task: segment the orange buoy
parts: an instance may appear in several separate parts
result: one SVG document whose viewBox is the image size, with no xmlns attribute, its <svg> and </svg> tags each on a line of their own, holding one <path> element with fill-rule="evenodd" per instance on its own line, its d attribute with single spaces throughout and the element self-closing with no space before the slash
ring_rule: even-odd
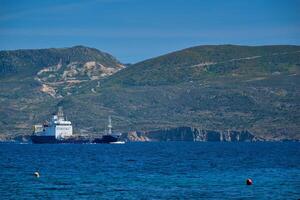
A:
<svg viewBox="0 0 300 200">
<path fill-rule="evenodd" d="M 253 183 L 252 179 L 247 179 L 246 182 L 247 185 L 252 185 Z"/>
</svg>

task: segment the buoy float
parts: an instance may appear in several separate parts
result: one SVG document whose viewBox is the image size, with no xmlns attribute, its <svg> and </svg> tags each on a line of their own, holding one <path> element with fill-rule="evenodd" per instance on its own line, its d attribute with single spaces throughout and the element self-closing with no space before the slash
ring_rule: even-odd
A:
<svg viewBox="0 0 300 200">
<path fill-rule="evenodd" d="M 252 185 L 253 183 L 252 179 L 247 179 L 246 182 L 247 185 Z"/>
<path fill-rule="evenodd" d="M 40 176 L 41 175 L 37 172 L 34 172 L 35 177 L 39 178 Z"/>
</svg>

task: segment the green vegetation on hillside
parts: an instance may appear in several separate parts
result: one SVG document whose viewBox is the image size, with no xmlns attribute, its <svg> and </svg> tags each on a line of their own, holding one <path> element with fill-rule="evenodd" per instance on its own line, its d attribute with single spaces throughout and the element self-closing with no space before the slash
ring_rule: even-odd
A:
<svg viewBox="0 0 300 200">
<path fill-rule="evenodd" d="M 72 62 L 80 62 L 97 61 L 109 66 L 113 66 L 117 64 L 120 64 L 115 58 L 108 54 L 95 49 L 82 46 L 76 46 L 71 48 L 55 48 L 47 49 L 27 50 L 5 51 L 0 51 L 0 76 L 6 76 L 10 75 L 14 76 L 18 74 L 17 76 L 30 76 L 36 75 L 37 72 L 44 67 L 56 65 L 61 61 L 64 66 Z"/>
<path fill-rule="evenodd" d="M 87 80 L 74 87 L 68 82 L 62 82 L 56 92 L 62 96 L 52 95 L 41 92 L 41 85 L 52 80 L 59 82 L 63 73 L 55 74 L 46 72 L 43 76 L 35 76 L 39 71 L 47 66 L 57 65 L 60 59 L 64 62 L 76 62 L 85 62 L 93 60 L 116 67 L 120 64 L 112 57 L 97 50 L 80 47 L 70 48 L 70 52 L 62 54 L 48 54 L 53 51 L 64 52 L 67 49 L 51 50 L 22 50 L 14 52 L 0 52 L 1 57 L 0 98 L 0 134 L 30 134 L 31 125 L 48 119 L 49 115 L 56 110 L 58 105 L 63 106 L 68 118 L 73 122 L 76 133 L 99 134 L 105 129 L 108 115 L 112 115 L 114 128 L 120 131 L 141 130 L 154 130 L 184 126 L 195 127 L 200 129 L 225 131 L 230 130 L 249 131 L 260 138 L 271 139 L 300 139 L 300 116 L 298 110 L 300 110 L 300 46 L 254 46 L 215 45 L 194 47 L 171 53 L 134 64 L 104 79 L 96 80 Z M 69 70 L 73 67 L 65 63 L 62 70 Z M 77 79 L 86 79 L 87 73 Z M 42 82 L 37 81 L 36 77 L 40 78 Z M 40 51 L 48 52 L 42 55 Z M 77 71 L 82 68 L 76 66 Z M 53 82 L 47 84 L 52 87 Z M 64 88 L 69 88 L 64 93 Z M 103 56 L 109 60 L 103 60 Z"/>
<path fill-rule="evenodd" d="M 126 86 L 139 85 L 137 86 L 146 85 L 164 85 L 175 84 L 190 81 L 202 80 L 208 78 L 213 78 L 226 75 L 233 76 L 231 75 L 250 76 L 269 75 L 272 73 L 295 73 L 299 71 L 300 63 L 300 46 L 256 46 L 254 47 L 246 46 L 222 45 L 212 46 L 202 46 L 190 48 L 140 62 L 121 72 L 116 74 L 104 83 L 109 86 L 121 85 Z"/>
</svg>

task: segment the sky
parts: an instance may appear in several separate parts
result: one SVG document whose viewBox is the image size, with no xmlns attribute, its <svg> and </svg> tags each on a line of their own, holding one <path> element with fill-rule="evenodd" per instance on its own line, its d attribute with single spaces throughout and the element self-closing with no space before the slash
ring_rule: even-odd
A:
<svg viewBox="0 0 300 200">
<path fill-rule="evenodd" d="M 0 0 L 0 49 L 4 50 L 67 47 L 78 45 L 93 47 L 111 54 L 124 63 L 133 63 L 174 51 L 194 46 L 208 44 L 237 44 L 241 45 L 300 44 L 300 0 Z"/>
</svg>

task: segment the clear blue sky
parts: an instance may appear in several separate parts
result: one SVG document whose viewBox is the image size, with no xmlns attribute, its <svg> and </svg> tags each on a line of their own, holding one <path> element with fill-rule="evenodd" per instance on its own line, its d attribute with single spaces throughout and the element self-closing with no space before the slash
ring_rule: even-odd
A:
<svg viewBox="0 0 300 200">
<path fill-rule="evenodd" d="M 18 49 L 58 47 L 67 47 L 77 45 L 91 46 L 110 53 L 124 63 L 133 63 L 145 59 L 183 48 L 205 44 L 239 44 L 252 45 L 275 44 L 300 44 L 300 0 L 89 0 L 28 0 L 24 1 L 12 0 L 0 0 L 0 49 Z"/>
</svg>

